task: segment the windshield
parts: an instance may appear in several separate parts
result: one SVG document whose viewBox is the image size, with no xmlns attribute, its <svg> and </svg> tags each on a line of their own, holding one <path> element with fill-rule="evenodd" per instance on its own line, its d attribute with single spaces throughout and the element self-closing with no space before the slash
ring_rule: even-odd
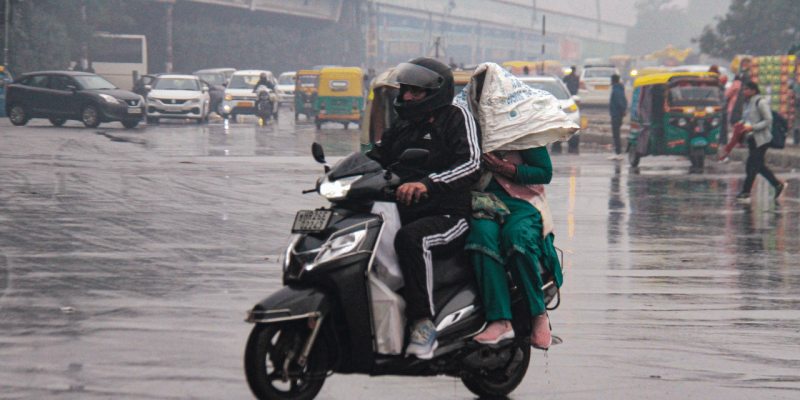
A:
<svg viewBox="0 0 800 400">
<path fill-rule="evenodd" d="M 231 80 L 228 86 L 229 89 L 252 89 L 259 80 L 260 76 L 258 75 L 234 75 Z"/>
<path fill-rule="evenodd" d="M 537 82 L 525 81 L 525 83 L 532 88 L 542 90 L 548 92 L 554 96 L 559 100 L 567 100 L 571 98 L 571 97 L 560 83 L 555 81 L 539 81 Z"/>
<path fill-rule="evenodd" d="M 584 73 L 584 78 L 611 78 L 616 72 L 614 69 L 606 68 L 587 68 Z"/>
<path fill-rule="evenodd" d="M 73 76 L 78 82 L 84 90 L 100 90 L 117 89 L 117 87 L 105 79 L 99 76 Z"/>
<path fill-rule="evenodd" d="M 316 75 L 299 75 L 301 76 L 297 76 L 297 83 L 298 81 L 300 87 L 306 87 L 310 88 L 317 87 L 318 83 L 318 76 Z"/>
<path fill-rule="evenodd" d="M 191 90 L 196 91 L 200 90 L 200 86 L 198 81 L 194 79 L 180 78 L 159 78 L 155 84 L 154 89 L 159 90 Z"/>
<path fill-rule="evenodd" d="M 224 75 L 221 73 L 205 73 L 203 74 L 196 74 L 200 79 L 210 84 L 215 85 L 223 85 L 225 81 Z"/>
<path fill-rule="evenodd" d="M 719 87 L 714 85 L 699 85 L 686 82 L 682 82 L 677 85 L 669 89 L 669 104 L 672 106 L 710 106 L 719 105 L 721 92 Z"/>
<path fill-rule="evenodd" d="M 294 85 L 295 81 L 295 76 L 293 75 L 280 75 L 278 84 L 281 85 Z"/>
</svg>

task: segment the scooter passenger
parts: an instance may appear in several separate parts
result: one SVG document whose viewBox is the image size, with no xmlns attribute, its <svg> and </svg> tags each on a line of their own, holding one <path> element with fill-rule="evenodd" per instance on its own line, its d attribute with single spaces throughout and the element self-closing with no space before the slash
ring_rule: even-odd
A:
<svg viewBox="0 0 800 400">
<path fill-rule="evenodd" d="M 515 337 L 511 322 L 511 303 L 505 266 L 507 266 L 516 285 L 522 288 L 533 321 L 532 346 L 546 350 L 551 344 L 551 332 L 544 302 L 543 283 L 537 261 L 554 274 L 556 283 L 560 287 L 563 281 L 560 264 L 553 244 L 552 219 L 546 201 L 538 201 L 545 198 L 543 185 L 550 183 L 552 176 L 552 164 L 546 147 L 539 147 L 519 151 L 485 153 L 482 158 L 484 169 L 490 171 L 493 175 L 484 174 L 480 182 L 483 192 L 494 195 L 482 197 L 488 209 L 506 211 L 498 213 L 475 213 L 471 223 L 471 229 L 466 248 L 470 251 L 489 325 L 485 331 L 473 338 L 479 343 L 492 344 Z"/>
<path fill-rule="evenodd" d="M 440 254 L 447 254 L 463 250 L 469 229 L 468 221 L 471 211 L 471 187 L 479 178 L 480 156 L 480 133 L 476 122 L 468 109 L 451 104 L 454 93 L 454 78 L 450 67 L 432 58 L 418 58 L 398 65 L 390 78 L 401 88 L 393 105 L 399 117 L 366 155 L 378 162 L 385 168 L 395 163 L 406 149 L 421 148 L 429 150 L 429 160 L 407 178 L 397 191 L 398 208 L 403 226 L 398 232 L 394 243 L 405 282 L 403 294 L 406 301 L 406 316 L 413 323 L 410 341 L 405 354 L 413 354 L 422 359 L 431 359 L 438 345 L 436 329 L 432 321 L 434 315 L 433 292 L 433 258 Z M 427 200 L 419 201 L 423 194 L 428 196 Z"/>
</svg>

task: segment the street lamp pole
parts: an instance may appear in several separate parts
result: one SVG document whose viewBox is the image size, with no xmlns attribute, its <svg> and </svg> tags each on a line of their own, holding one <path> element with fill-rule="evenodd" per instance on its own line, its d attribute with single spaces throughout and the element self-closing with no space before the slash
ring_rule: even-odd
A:
<svg viewBox="0 0 800 400">
<path fill-rule="evenodd" d="M 10 36 L 9 34 L 10 12 L 11 9 L 10 0 L 5 0 L 4 19 L 4 60 L 3 65 L 7 73 L 8 69 L 8 65 L 9 43 Z"/>
</svg>

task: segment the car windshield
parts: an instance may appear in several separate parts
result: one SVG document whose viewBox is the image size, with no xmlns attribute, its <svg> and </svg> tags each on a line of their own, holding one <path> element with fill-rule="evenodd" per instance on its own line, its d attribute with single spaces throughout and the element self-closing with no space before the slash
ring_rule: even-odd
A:
<svg viewBox="0 0 800 400">
<path fill-rule="evenodd" d="M 221 73 L 203 73 L 195 75 L 202 80 L 210 84 L 215 85 L 223 85 L 225 81 L 224 75 Z"/>
<path fill-rule="evenodd" d="M 318 81 L 318 76 L 316 75 L 301 75 L 297 77 L 297 81 L 301 87 L 317 87 Z"/>
<path fill-rule="evenodd" d="M 688 82 L 682 82 L 670 88 L 669 93 L 669 104 L 672 106 L 712 106 L 719 105 L 720 101 L 720 87 L 713 85 L 702 85 L 692 84 Z"/>
<path fill-rule="evenodd" d="M 199 83 L 196 79 L 180 78 L 159 78 L 155 84 L 154 89 L 159 90 L 190 90 L 197 91 L 201 89 Z"/>
<path fill-rule="evenodd" d="M 587 68 L 584 73 L 584 78 L 611 78 L 616 72 L 614 69 L 606 68 Z"/>
<path fill-rule="evenodd" d="M 251 89 L 259 81 L 260 75 L 234 75 L 231 80 L 228 86 L 229 89 Z"/>
<path fill-rule="evenodd" d="M 548 92 L 554 96 L 559 100 L 567 100 L 571 98 L 571 97 L 564 88 L 561 83 L 554 81 L 527 81 L 523 83 L 525 83 L 532 88 L 542 90 Z"/>
<path fill-rule="evenodd" d="M 278 84 L 281 85 L 294 85 L 295 77 L 294 75 L 280 75 Z"/>
<path fill-rule="evenodd" d="M 117 87 L 105 79 L 99 76 L 93 76 L 90 75 L 86 76 L 73 76 L 78 82 L 84 90 L 102 90 L 117 89 Z"/>
</svg>

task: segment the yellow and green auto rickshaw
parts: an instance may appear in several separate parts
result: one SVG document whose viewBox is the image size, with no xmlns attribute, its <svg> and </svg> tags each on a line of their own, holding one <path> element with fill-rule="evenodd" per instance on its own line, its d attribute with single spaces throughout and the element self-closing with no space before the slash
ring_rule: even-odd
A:
<svg viewBox="0 0 800 400">
<path fill-rule="evenodd" d="M 683 155 L 688 157 L 693 168 L 702 168 L 706 155 L 716 154 L 721 125 L 723 122 L 721 92 L 717 74 L 707 72 L 695 73 L 661 73 L 638 78 L 634 84 L 631 105 L 631 129 L 628 147 L 630 166 L 637 167 L 641 157 L 649 155 Z"/>
<path fill-rule="evenodd" d="M 364 102 L 363 83 L 363 74 L 361 68 L 353 68 L 333 67 L 321 69 L 319 77 L 319 90 L 316 105 L 316 115 L 315 124 L 317 129 L 321 129 L 321 125 L 326 122 L 341 122 L 346 130 L 351 122 L 361 125 L 361 114 Z"/>
<path fill-rule="evenodd" d="M 305 115 L 307 120 L 310 120 L 316 116 L 316 101 L 318 94 L 319 71 L 309 70 L 301 70 L 296 73 L 295 90 L 295 121 L 298 121 L 300 113 Z"/>
</svg>

